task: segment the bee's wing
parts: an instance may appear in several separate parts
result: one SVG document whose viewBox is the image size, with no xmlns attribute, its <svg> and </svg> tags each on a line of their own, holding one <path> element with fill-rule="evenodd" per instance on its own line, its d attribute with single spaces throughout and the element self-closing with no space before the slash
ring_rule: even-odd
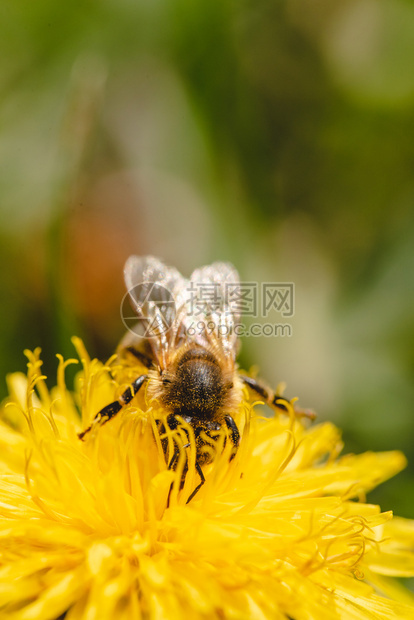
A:
<svg viewBox="0 0 414 620">
<path fill-rule="evenodd" d="M 139 320 L 140 333 L 136 336 L 148 339 L 158 360 L 162 360 L 163 354 L 167 352 L 171 340 L 169 334 L 170 328 L 175 324 L 177 313 L 177 304 L 181 306 L 182 291 L 186 288 L 186 281 L 175 268 L 166 266 L 158 259 L 152 256 L 141 257 L 132 255 L 127 259 L 124 269 L 124 279 L 133 306 Z"/>
<path fill-rule="evenodd" d="M 186 324 L 187 333 L 195 333 L 194 339 L 201 344 L 212 343 L 222 348 L 224 353 L 236 358 L 238 340 L 235 328 L 240 322 L 240 310 L 236 302 L 240 281 L 237 270 L 230 263 L 217 262 L 210 265 L 197 269 L 193 272 L 187 285 L 187 314 L 184 320 Z"/>
</svg>

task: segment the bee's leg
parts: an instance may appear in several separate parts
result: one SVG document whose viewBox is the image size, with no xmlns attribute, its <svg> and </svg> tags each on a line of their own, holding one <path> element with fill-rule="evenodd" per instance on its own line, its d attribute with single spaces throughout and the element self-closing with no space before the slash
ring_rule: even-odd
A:
<svg viewBox="0 0 414 620">
<path fill-rule="evenodd" d="M 95 424 L 99 423 L 104 424 L 117 414 L 126 405 L 127 405 L 138 392 L 148 377 L 147 375 L 141 375 L 132 383 L 131 387 L 128 387 L 125 391 L 119 398 L 119 399 L 109 404 L 99 411 L 96 415 L 90 426 L 82 432 L 77 435 L 82 440 L 86 434 L 90 431 Z"/>
<path fill-rule="evenodd" d="M 140 361 L 142 365 L 149 369 L 150 368 L 154 365 L 151 359 L 146 355 L 138 350 L 133 346 L 129 346 L 125 349 L 133 355 Z"/>
<path fill-rule="evenodd" d="M 179 457 L 180 451 L 179 447 L 176 444 L 174 447 L 174 453 L 168 465 L 168 470 L 173 470 L 175 467 Z M 167 509 L 169 506 L 170 502 L 170 498 L 173 486 L 173 482 L 172 482 L 169 489 L 167 500 Z"/>
<path fill-rule="evenodd" d="M 231 460 L 233 459 L 237 451 L 240 441 L 240 434 L 237 426 L 234 420 L 230 415 L 226 415 L 224 418 L 226 424 L 230 432 L 230 437 L 234 447 L 231 454 L 230 459 Z"/>
<path fill-rule="evenodd" d="M 204 484 L 205 482 L 205 478 L 202 469 L 197 460 L 196 459 L 195 466 L 197 471 L 199 475 L 201 480 L 200 484 L 196 487 L 187 500 L 186 504 L 188 504 L 194 497 L 200 489 Z"/>
<path fill-rule="evenodd" d="M 174 453 L 168 465 L 168 470 L 174 470 L 177 464 L 178 459 L 180 455 L 180 446 L 175 445 L 174 449 Z M 173 487 L 173 483 L 171 483 L 168 495 L 167 502 L 167 507 L 169 507 L 171 493 Z M 180 490 L 184 486 L 185 476 L 185 470 L 183 470 L 181 483 L 180 486 Z M 183 444 L 182 448 L 186 448 L 190 446 L 190 443 L 188 443 L 184 445 Z"/>
<path fill-rule="evenodd" d="M 197 460 L 195 462 L 195 467 L 200 477 L 201 481 L 188 498 L 186 503 L 190 502 L 206 481 L 201 467 Z M 174 453 L 168 465 L 168 470 L 174 469 L 177 463 L 181 449 L 177 444 L 174 449 Z M 174 414 L 170 414 L 167 418 L 167 423 L 171 430 L 174 430 L 180 425 Z M 183 487 L 187 471 L 187 465 L 183 471 L 180 489 Z M 173 484 L 171 484 L 167 501 L 167 506 L 168 508 Z M 197 439 L 202 429 L 200 428 L 195 429 L 195 438 Z M 187 443 L 182 446 L 182 449 L 189 447 L 192 443 Z M 237 426 L 236 428 L 237 434 L 238 434 Z"/>
<path fill-rule="evenodd" d="M 230 459 L 234 458 L 236 452 L 240 441 L 240 434 L 236 424 L 234 420 L 229 414 L 223 417 L 230 432 L 230 438 L 234 446 L 234 451 L 231 456 Z M 201 467 L 198 461 L 196 459 L 195 463 L 195 467 L 200 477 L 201 481 L 191 494 L 187 500 L 187 504 L 191 501 L 198 492 L 205 482 L 205 477 Z"/>
<path fill-rule="evenodd" d="M 275 408 L 283 411 L 287 413 L 288 409 L 289 400 L 277 394 L 276 394 L 261 383 L 255 379 L 245 376 L 241 376 L 242 381 L 251 389 L 263 398 L 268 405 Z M 316 419 L 316 414 L 311 410 L 298 408 L 294 406 L 293 408 L 297 417 L 306 417 L 312 420 Z"/>
<path fill-rule="evenodd" d="M 176 444 L 174 448 L 174 453 L 168 465 L 168 470 L 174 470 L 175 467 L 177 463 L 180 453 L 180 449 Z M 188 444 L 185 446 L 182 447 L 188 447 L 186 446 L 190 444 Z"/>
<path fill-rule="evenodd" d="M 174 452 L 168 464 L 168 470 L 174 470 L 177 464 L 180 454 L 181 448 L 174 442 Z M 166 421 L 168 426 L 172 431 L 178 428 L 179 424 L 178 420 L 176 418 L 175 414 L 169 414 Z M 168 495 L 167 502 L 167 507 L 169 506 L 171 493 L 173 487 L 173 483 L 171 483 Z M 182 477 L 180 485 L 180 489 L 183 487 L 185 479 L 185 468 L 182 473 Z M 167 441 L 165 440 L 164 452 L 166 455 L 167 447 Z M 183 444 L 182 448 L 187 448 L 190 444 L 188 443 L 184 445 Z M 164 431 L 165 433 L 165 428 L 163 424 Z"/>
</svg>

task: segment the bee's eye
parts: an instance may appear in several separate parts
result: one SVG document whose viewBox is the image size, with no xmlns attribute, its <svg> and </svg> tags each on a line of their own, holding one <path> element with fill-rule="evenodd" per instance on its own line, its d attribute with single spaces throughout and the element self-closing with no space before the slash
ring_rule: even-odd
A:
<svg viewBox="0 0 414 620">
<path fill-rule="evenodd" d="M 162 382 L 164 386 L 171 384 L 171 380 L 167 378 L 162 378 Z"/>
</svg>

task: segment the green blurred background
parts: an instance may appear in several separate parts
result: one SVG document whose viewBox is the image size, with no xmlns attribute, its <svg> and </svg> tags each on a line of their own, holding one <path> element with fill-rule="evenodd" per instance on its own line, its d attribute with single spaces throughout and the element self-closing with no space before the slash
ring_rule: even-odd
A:
<svg viewBox="0 0 414 620">
<path fill-rule="evenodd" d="M 72 357 L 71 334 L 82 336 L 91 354 L 107 359 L 124 332 L 118 309 L 124 292 L 122 269 L 128 254 L 156 254 L 188 275 L 193 268 L 217 259 L 233 261 L 245 281 L 294 282 L 297 290 L 292 338 L 249 338 L 243 344 L 241 363 L 246 367 L 257 363 L 270 385 L 286 380 L 289 394 L 343 428 L 347 451 L 403 449 L 411 463 L 407 470 L 372 494 L 371 500 L 404 516 L 414 516 L 414 284 L 414 4 L 404 0 L 307 0 L 271 1 L 109 0 L 73 2 L 3 0 L 0 6 L 1 119 L 0 132 L 0 256 L 0 375 L 25 368 L 24 348 L 42 347 L 46 373 L 54 379 L 57 351 Z M 6 383 L 1 380 L 0 396 L 6 396 Z"/>
</svg>

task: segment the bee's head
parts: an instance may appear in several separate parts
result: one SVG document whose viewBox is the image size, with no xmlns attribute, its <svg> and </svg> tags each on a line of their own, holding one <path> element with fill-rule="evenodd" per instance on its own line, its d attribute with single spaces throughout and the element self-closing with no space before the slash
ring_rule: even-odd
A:
<svg viewBox="0 0 414 620">
<path fill-rule="evenodd" d="M 162 390 L 160 400 L 166 408 L 176 414 L 193 416 L 202 419 L 209 419 L 214 417 L 226 403 L 230 391 L 233 386 L 229 372 L 224 372 L 216 356 L 206 349 L 198 346 L 177 353 L 171 368 L 161 373 Z"/>
</svg>

